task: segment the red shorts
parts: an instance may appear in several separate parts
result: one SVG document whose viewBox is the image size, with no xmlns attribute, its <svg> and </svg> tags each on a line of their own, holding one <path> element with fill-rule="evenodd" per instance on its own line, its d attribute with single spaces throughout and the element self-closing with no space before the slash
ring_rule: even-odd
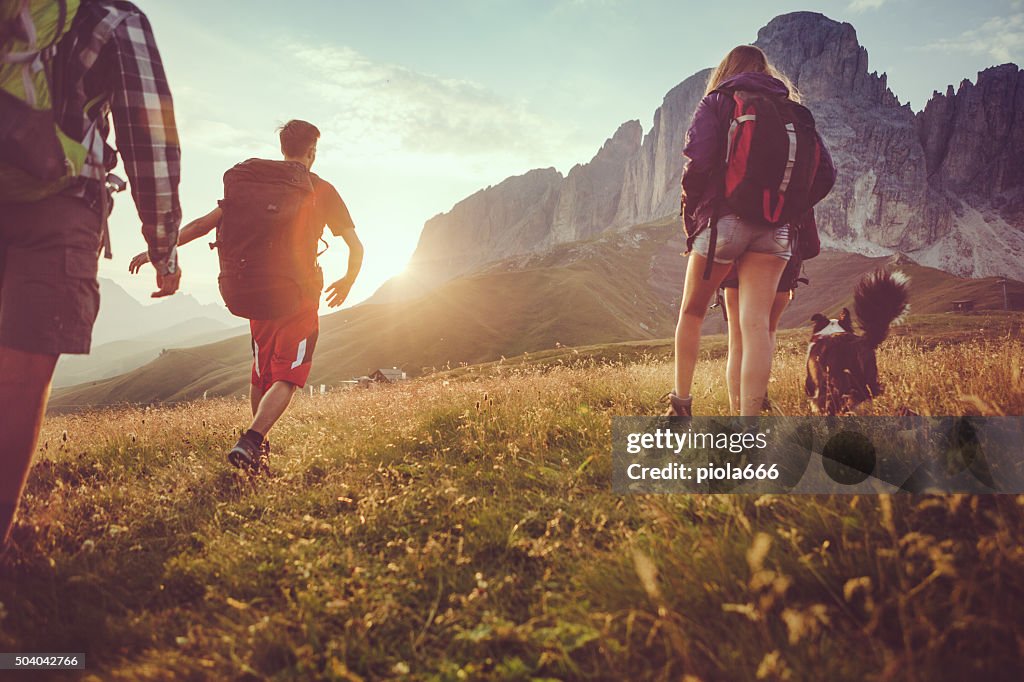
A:
<svg viewBox="0 0 1024 682">
<path fill-rule="evenodd" d="M 301 311 L 289 317 L 271 320 L 250 320 L 253 356 L 252 384 L 266 392 L 274 382 L 285 381 L 301 388 L 306 384 L 311 368 L 311 362 L 318 336 L 319 322 L 317 309 Z"/>
</svg>

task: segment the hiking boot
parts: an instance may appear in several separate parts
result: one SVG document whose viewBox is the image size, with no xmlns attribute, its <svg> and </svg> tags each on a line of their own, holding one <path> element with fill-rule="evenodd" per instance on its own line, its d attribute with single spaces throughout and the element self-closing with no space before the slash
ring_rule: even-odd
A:
<svg viewBox="0 0 1024 682">
<path fill-rule="evenodd" d="M 228 462 L 235 467 L 245 469 L 254 474 L 260 472 L 260 462 L 262 447 L 254 444 L 250 439 L 243 435 L 229 452 L 227 456 Z"/>
<path fill-rule="evenodd" d="M 665 395 L 669 400 L 669 407 L 664 416 L 673 417 L 692 417 L 692 399 L 688 400 L 681 398 L 673 391 Z"/>
</svg>

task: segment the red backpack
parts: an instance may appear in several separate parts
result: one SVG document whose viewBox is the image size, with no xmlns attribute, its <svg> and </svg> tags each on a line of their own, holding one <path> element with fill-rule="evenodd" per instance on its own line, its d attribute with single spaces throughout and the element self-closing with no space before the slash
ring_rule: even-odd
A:
<svg viewBox="0 0 1024 682">
<path fill-rule="evenodd" d="M 232 167 L 224 174 L 224 199 L 219 203 L 223 212 L 215 243 L 218 248 L 220 265 L 219 288 L 229 310 L 236 316 L 251 319 L 278 319 L 296 313 L 304 307 L 317 307 L 323 284 L 323 275 L 317 263 L 317 245 L 323 225 L 317 225 L 314 194 L 311 175 L 303 165 L 292 162 L 251 159 Z"/>
<path fill-rule="evenodd" d="M 738 216 L 751 221 L 776 226 L 795 221 L 806 213 L 822 197 L 812 197 L 810 191 L 822 157 L 821 141 L 816 132 L 813 116 L 807 108 L 786 98 L 749 91 L 722 91 L 733 99 L 734 108 L 728 134 L 726 157 L 724 196 L 726 202 Z"/>
</svg>

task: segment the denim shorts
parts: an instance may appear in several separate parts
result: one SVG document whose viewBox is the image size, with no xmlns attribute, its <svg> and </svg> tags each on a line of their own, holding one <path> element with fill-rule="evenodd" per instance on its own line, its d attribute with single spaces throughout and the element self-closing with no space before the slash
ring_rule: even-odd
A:
<svg viewBox="0 0 1024 682">
<path fill-rule="evenodd" d="M 717 235 L 714 259 L 715 263 L 732 263 L 745 252 L 754 252 L 774 255 L 788 262 L 792 255 L 792 243 L 789 225 L 774 227 L 745 220 L 734 214 L 726 214 L 717 220 Z M 711 229 L 703 229 L 693 242 L 693 251 L 707 258 L 710 243 Z"/>
<path fill-rule="evenodd" d="M 790 292 L 797 289 L 802 272 L 802 261 L 798 254 L 793 254 L 787 263 L 780 278 L 777 288 L 778 293 Z M 735 265 L 730 273 L 721 284 L 721 288 L 726 289 L 731 288 L 736 289 L 739 287 L 737 271 Z"/>
</svg>

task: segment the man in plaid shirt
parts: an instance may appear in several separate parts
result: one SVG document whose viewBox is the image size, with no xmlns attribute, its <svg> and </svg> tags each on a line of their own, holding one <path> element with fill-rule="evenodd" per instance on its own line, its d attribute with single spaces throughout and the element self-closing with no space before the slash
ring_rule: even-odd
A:
<svg viewBox="0 0 1024 682">
<path fill-rule="evenodd" d="M 178 197 L 180 154 L 170 91 L 147 17 L 132 4 L 121 0 L 83 0 L 68 33 L 62 39 L 52 60 L 54 111 L 61 130 L 87 147 L 88 156 L 80 178 L 70 189 L 38 201 L 0 204 L 0 548 L 6 544 L 36 444 L 46 406 L 51 378 L 60 353 L 88 354 L 99 303 L 98 253 L 106 243 L 106 175 L 116 164 L 116 152 L 105 142 L 109 131 L 108 114 L 112 114 L 119 148 L 156 275 L 156 298 L 176 293 L 180 278 L 176 249 L 181 212 Z"/>
</svg>

